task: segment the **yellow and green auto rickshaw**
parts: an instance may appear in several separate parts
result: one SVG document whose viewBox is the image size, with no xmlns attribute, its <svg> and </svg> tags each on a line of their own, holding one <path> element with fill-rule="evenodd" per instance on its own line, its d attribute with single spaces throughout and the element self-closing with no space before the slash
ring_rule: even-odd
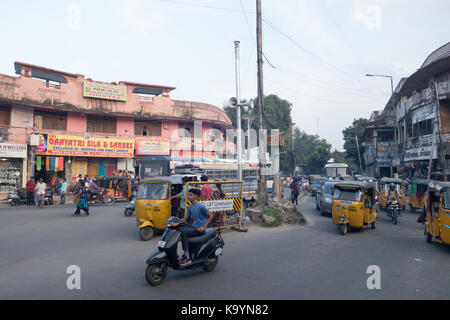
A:
<svg viewBox="0 0 450 320">
<path fill-rule="evenodd" d="M 428 186 L 430 182 L 433 182 L 433 180 L 421 179 L 416 179 L 411 182 L 411 183 L 409 187 L 409 204 L 410 210 L 419 209 L 422 211 L 424 211 L 425 200 L 424 196 L 427 190 Z"/>
<path fill-rule="evenodd" d="M 183 187 L 181 176 L 171 176 L 167 177 L 163 177 L 153 178 L 142 181 L 138 184 L 138 188 L 135 205 L 137 226 L 140 238 L 144 241 L 151 240 L 157 231 L 161 231 L 165 229 L 165 223 L 169 217 L 177 215 L 177 209 L 179 206 L 179 199 L 174 196 L 181 192 Z"/>
<path fill-rule="evenodd" d="M 349 181 L 336 184 L 334 187 L 334 193 L 332 203 L 332 219 L 334 224 L 337 225 L 341 234 L 345 235 L 349 229 L 354 228 L 364 229 L 370 226 L 374 229 L 377 216 L 377 212 L 375 199 L 377 192 L 375 183 L 371 182 L 357 181 Z"/>
<path fill-rule="evenodd" d="M 404 188 L 403 180 L 399 179 L 385 177 L 380 180 L 379 184 L 380 188 L 380 194 L 378 198 L 380 206 L 383 209 L 387 209 L 388 197 L 389 192 L 390 188 L 390 184 L 394 184 L 395 185 L 395 189 L 398 193 L 400 197 L 398 201 L 400 206 L 402 210 L 405 210 L 406 204 Z"/>
<path fill-rule="evenodd" d="M 426 228 L 425 232 L 427 241 L 432 243 L 432 239 L 435 238 L 437 242 L 450 245 L 450 182 L 433 181 L 428 185 L 425 209 L 426 211 L 426 222 L 425 224 Z"/>
</svg>

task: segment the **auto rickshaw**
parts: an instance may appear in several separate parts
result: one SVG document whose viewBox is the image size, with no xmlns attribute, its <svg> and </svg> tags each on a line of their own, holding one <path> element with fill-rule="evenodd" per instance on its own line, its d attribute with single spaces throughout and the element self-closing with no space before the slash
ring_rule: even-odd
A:
<svg viewBox="0 0 450 320">
<path fill-rule="evenodd" d="M 426 235 L 427 242 L 431 243 L 433 238 L 435 238 L 437 242 L 450 245 L 450 182 L 433 181 L 428 185 L 426 203 L 425 207 L 426 211 L 425 235 Z"/>
<path fill-rule="evenodd" d="M 390 188 L 390 184 L 392 183 L 395 185 L 395 189 L 398 193 L 400 197 L 398 201 L 402 210 L 405 210 L 406 204 L 403 180 L 399 179 L 389 178 L 385 177 L 380 180 L 380 194 L 378 198 L 380 206 L 383 209 L 387 209 L 388 196 Z"/>
<path fill-rule="evenodd" d="M 171 176 L 167 177 L 161 177 L 149 179 L 139 182 L 135 205 L 136 219 L 140 237 L 143 241 L 147 241 L 153 238 L 154 234 L 165 229 L 165 223 L 169 217 L 176 216 L 178 205 L 179 207 L 179 199 L 175 198 L 174 196 L 181 192 L 183 187 L 181 176 Z"/>
<path fill-rule="evenodd" d="M 313 181 L 316 179 L 321 178 L 321 175 L 310 175 L 308 178 L 308 192 L 312 192 Z"/>
<path fill-rule="evenodd" d="M 334 224 L 338 226 L 339 230 L 342 235 L 346 234 L 349 228 L 360 228 L 364 229 L 370 226 L 374 230 L 377 216 L 375 197 L 377 192 L 375 183 L 371 182 L 355 181 L 347 181 L 335 185 L 332 203 L 332 219 Z"/>
<path fill-rule="evenodd" d="M 427 190 L 428 186 L 430 182 L 433 182 L 433 180 L 421 179 L 416 179 L 411 182 L 411 183 L 409 187 L 409 204 L 410 210 L 419 209 L 423 211 L 425 210 L 424 205 L 425 203 L 424 196 Z"/>
<path fill-rule="evenodd" d="M 131 182 L 128 177 L 122 176 L 108 176 L 97 179 L 97 184 L 98 186 L 107 190 L 108 194 L 116 200 L 131 200 L 133 197 L 132 186 Z"/>
</svg>

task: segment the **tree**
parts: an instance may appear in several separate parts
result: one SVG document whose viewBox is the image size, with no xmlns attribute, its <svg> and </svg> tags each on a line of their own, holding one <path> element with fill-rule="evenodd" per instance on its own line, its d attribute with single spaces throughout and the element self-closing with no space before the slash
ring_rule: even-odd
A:
<svg viewBox="0 0 450 320">
<path fill-rule="evenodd" d="M 347 127 L 342 131 L 344 138 L 344 148 L 347 154 L 346 158 L 348 162 L 354 165 L 359 169 L 359 159 L 357 146 L 355 137 L 358 137 L 359 145 L 359 150 L 361 157 L 362 166 L 365 167 L 363 155 L 365 149 L 362 145 L 364 137 L 364 124 L 368 122 L 368 120 L 364 118 L 355 119 L 354 120 L 351 126 Z"/>
<path fill-rule="evenodd" d="M 321 139 L 314 147 L 314 150 L 305 157 L 306 172 L 311 173 L 322 173 L 325 166 L 327 162 L 330 158 L 330 154 L 331 146 L 325 139 Z"/>
</svg>

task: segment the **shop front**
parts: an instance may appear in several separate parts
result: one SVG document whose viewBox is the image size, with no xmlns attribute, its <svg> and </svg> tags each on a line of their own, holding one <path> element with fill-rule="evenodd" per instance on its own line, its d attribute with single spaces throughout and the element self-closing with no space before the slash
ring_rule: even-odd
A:
<svg viewBox="0 0 450 320">
<path fill-rule="evenodd" d="M 36 171 L 39 173 L 49 170 L 53 176 L 64 177 L 68 180 L 74 182 L 79 175 L 93 177 L 118 175 L 120 170 L 121 173 L 132 170 L 132 161 L 134 154 L 134 140 L 117 138 L 99 138 L 88 135 L 84 136 L 69 136 L 49 134 L 45 136 L 45 145 L 40 150 L 36 152 Z M 63 169 L 61 172 L 59 164 L 63 164 Z M 45 167 L 41 164 L 45 161 Z M 55 166 L 58 162 L 58 167 Z"/>
<path fill-rule="evenodd" d="M 24 187 L 26 182 L 27 154 L 27 145 L 23 144 L 14 144 L 0 143 L 0 194 L 5 194 L 13 192 L 18 189 Z"/>
</svg>

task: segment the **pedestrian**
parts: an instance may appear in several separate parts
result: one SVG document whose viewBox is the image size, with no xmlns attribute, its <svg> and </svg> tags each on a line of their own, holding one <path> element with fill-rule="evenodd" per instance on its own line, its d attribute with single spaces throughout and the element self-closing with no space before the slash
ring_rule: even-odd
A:
<svg viewBox="0 0 450 320">
<path fill-rule="evenodd" d="M 222 189 L 222 184 L 218 183 L 216 185 L 216 189 L 212 195 L 213 199 L 222 199 L 226 197 L 226 196 Z"/>
<path fill-rule="evenodd" d="M 186 189 L 186 183 L 192 179 L 188 177 L 183 177 L 182 179 L 182 183 L 183 187 L 181 192 L 175 196 L 173 197 L 180 200 L 178 212 L 178 216 L 182 219 L 184 217 L 185 209 L 186 198 L 187 194 Z"/>
<path fill-rule="evenodd" d="M 36 204 L 39 205 L 44 199 L 45 198 L 46 184 L 44 183 L 42 178 L 40 178 L 38 183 L 37 183 L 35 187 L 36 193 L 36 200 L 37 198 Z"/>
<path fill-rule="evenodd" d="M 212 194 L 212 189 L 210 185 L 206 183 L 202 185 L 201 190 L 200 200 L 206 200 L 211 198 Z M 203 182 L 207 182 L 208 180 L 207 176 L 206 175 L 202 175 L 201 177 L 201 181 Z"/>
<path fill-rule="evenodd" d="M 80 186 L 77 209 L 73 216 L 80 216 L 80 213 L 82 209 L 84 211 L 86 216 L 89 216 L 89 205 L 87 199 L 87 194 L 86 187 L 84 181 L 85 180 L 80 180 Z"/>
<path fill-rule="evenodd" d="M 81 179 L 82 181 L 82 176 L 80 173 L 78 177 L 76 180 L 77 184 Z"/>
<path fill-rule="evenodd" d="M 291 201 L 293 205 L 294 203 L 298 205 L 298 197 L 300 193 L 300 186 L 296 177 L 294 177 L 293 181 L 290 186 L 291 190 Z"/>
<path fill-rule="evenodd" d="M 35 177 L 31 177 L 29 181 L 28 181 L 26 185 L 27 199 L 27 205 L 32 205 L 34 201 L 34 191 L 36 186 L 36 182 L 34 178 Z"/>
<path fill-rule="evenodd" d="M 60 195 L 61 203 L 59 204 L 64 205 L 65 203 L 65 197 L 67 190 L 67 183 L 66 178 L 63 178 L 63 181 L 60 187 Z"/>
</svg>

